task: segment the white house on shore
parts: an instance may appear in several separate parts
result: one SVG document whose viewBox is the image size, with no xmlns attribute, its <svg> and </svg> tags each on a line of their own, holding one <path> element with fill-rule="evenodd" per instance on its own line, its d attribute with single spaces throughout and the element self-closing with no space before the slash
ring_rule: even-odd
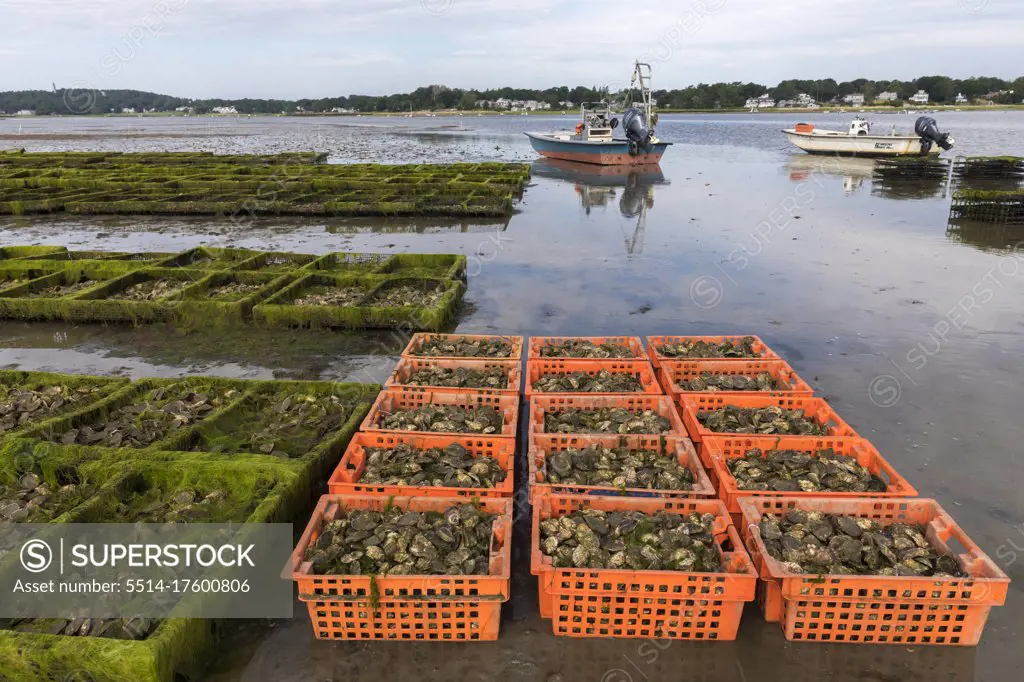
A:
<svg viewBox="0 0 1024 682">
<path fill-rule="evenodd" d="M 232 106 L 225 107 L 215 107 L 212 109 L 212 113 L 217 114 L 230 115 L 234 114 L 238 114 L 236 107 Z M 297 107 L 297 111 L 302 111 L 301 107 Z"/>
<path fill-rule="evenodd" d="M 956 96 L 955 101 L 956 104 L 965 104 L 969 102 L 969 98 L 962 93 L 958 93 Z"/>
<path fill-rule="evenodd" d="M 858 93 L 848 94 L 843 97 L 843 102 L 848 105 L 856 107 L 863 106 L 865 103 L 865 95 Z"/>
<path fill-rule="evenodd" d="M 805 93 L 800 93 L 794 101 L 794 106 L 805 108 L 819 108 L 819 106 L 814 98 Z"/>
<path fill-rule="evenodd" d="M 923 89 L 919 89 L 910 99 L 909 101 L 918 104 L 928 104 L 930 100 L 929 94 Z"/>
<path fill-rule="evenodd" d="M 877 103 L 891 103 L 899 99 L 898 93 L 890 91 L 887 91 L 880 93 L 876 96 L 874 101 Z"/>
<path fill-rule="evenodd" d="M 32 116 L 36 115 L 36 111 L 34 110 L 23 109 L 15 112 L 14 116 Z"/>
<path fill-rule="evenodd" d="M 766 93 L 756 98 L 748 98 L 745 104 L 746 108 L 754 109 L 769 108 L 776 108 L 776 100 L 768 93 Z"/>
</svg>

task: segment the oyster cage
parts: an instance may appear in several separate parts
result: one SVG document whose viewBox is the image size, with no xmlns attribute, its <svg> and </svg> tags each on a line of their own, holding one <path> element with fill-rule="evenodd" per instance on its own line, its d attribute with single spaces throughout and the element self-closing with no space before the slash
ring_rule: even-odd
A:
<svg viewBox="0 0 1024 682">
<path fill-rule="evenodd" d="M 0 259 L 0 318 L 31 320 L 62 320 L 82 322 L 171 323 L 182 328 L 213 327 L 254 322 L 271 326 L 439 329 L 452 320 L 465 291 L 465 256 L 439 254 L 329 254 L 325 256 L 200 247 L 175 254 L 139 254 L 104 252 L 75 252 L 7 247 L 8 258 Z M 296 305 L 292 302 L 308 287 L 345 284 L 357 287 L 362 295 L 339 305 Z M 396 285 L 442 292 L 432 306 L 380 306 L 373 299 Z M 148 282 L 159 288 L 154 295 L 131 293 Z"/>
<path fill-rule="evenodd" d="M 272 216 L 508 216 L 523 192 L 530 168 L 522 164 L 383 165 L 363 164 L 322 164 L 318 157 L 220 156 L 169 153 L 141 155 L 124 153 L 119 156 L 96 155 L 87 160 L 72 153 L 4 153 L 0 155 L 0 185 L 4 200 L 0 202 L 0 214 L 66 213 L 88 215 L 146 214 L 165 215 Z"/>
<path fill-rule="evenodd" d="M 965 220 L 999 226 L 1024 226 L 1024 188 L 1006 191 L 986 190 L 956 190 L 950 209 L 950 221 Z"/>
</svg>

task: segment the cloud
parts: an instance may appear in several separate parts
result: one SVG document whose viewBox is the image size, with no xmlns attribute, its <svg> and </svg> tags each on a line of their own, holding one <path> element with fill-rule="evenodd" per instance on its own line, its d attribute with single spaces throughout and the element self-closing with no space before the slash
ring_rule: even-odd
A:
<svg viewBox="0 0 1024 682">
<path fill-rule="evenodd" d="M 161 26 L 132 50 L 132 59 L 106 87 L 140 88 L 191 96 L 313 97 L 358 92 L 377 94 L 405 91 L 430 83 L 480 88 L 508 85 L 527 87 L 605 83 L 628 78 L 631 62 L 640 56 L 653 62 L 657 87 L 680 87 L 698 82 L 750 80 L 771 84 L 785 78 L 905 78 L 927 74 L 1019 76 L 1024 59 L 1024 3 L 975 0 L 832 0 L 826 4 L 816 0 L 651 0 L 635 7 L 618 0 L 320 0 L 229 0 L 0 0 L 0 42 L 5 50 L 0 90 L 70 82 L 99 72 L 102 58 L 118 48 L 156 15 Z M 9 47 L 28 35 L 33 36 L 34 55 Z M 981 13 L 965 12 L 962 2 L 985 8 Z M 312 69 L 316 78 L 301 77 Z"/>
</svg>

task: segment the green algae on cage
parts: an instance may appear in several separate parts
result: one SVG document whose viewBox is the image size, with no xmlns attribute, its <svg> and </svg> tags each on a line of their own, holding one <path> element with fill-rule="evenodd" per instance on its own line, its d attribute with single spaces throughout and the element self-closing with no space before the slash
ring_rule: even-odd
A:
<svg viewBox="0 0 1024 682">
<path fill-rule="evenodd" d="M 4 261 L 18 259 L 44 257 L 57 257 L 67 252 L 66 246 L 9 246 L 7 247 L 0 247 L 0 261 Z"/>
<path fill-rule="evenodd" d="M 250 259 L 239 264 L 236 269 L 240 271 L 257 271 L 261 273 L 277 273 L 282 274 L 291 273 L 310 264 L 319 258 L 315 255 L 280 252 L 265 252 L 255 251 Z"/>
<path fill-rule="evenodd" d="M 49 420 L 26 432 L 23 436 L 66 445 L 75 444 L 126 447 L 175 450 L 180 442 L 187 437 L 188 429 L 204 419 L 210 418 L 240 399 L 244 385 L 238 380 L 199 377 L 184 379 L 148 379 L 133 383 L 89 407 L 66 416 Z M 116 429 L 107 429 L 112 424 Z"/>
<path fill-rule="evenodd" d="M 1024 188 L 1007 191 L 981 190 L 959 190 L 955 192 L 950 211 L 950 220 L 967 220 L 1005 226 L 1013 226 L 1024 225 Z"/>
<path fill-rule="evenodd" d="M 252 308 L 278 291 L 294 279 L 287 274 L 259 271 L 248 271 L 226 272 L 220 271 L 200 280 L 183 291 L 175 310 L 175 319 L 180 326 L 209 328 L 229 324 L 245 324 L 251 316 Z"/>
<path fill-rule="evenodd" d="M 65 320 L 74 319 L 75 311 L 82 308 L 77 303 L 78 298 L 103 287 L 123 274 L 123 270 L 94 266 L 90 263 L 65 267 L 16 286 L 0 290 L 0 318 L 35 320 Z"/>
<path fill-rule="evenodd" d="M 195 156 L 186 159 L 152 156 L 133 164 L 131 155 L 89 157 L 89 162 L 79 163 L 79 156 L 63 164 L 58 153 L 31 159 L 32 153 L 0 158 L 0 187 L 3 191 L 0 214 L 22 215 L 35 213 L 211 215 L 408 216 L 503 216 L 512 214 L 514 200 L 521 198 L 530 170 L 523 164 L 460 164 L 425 166 L 336 165 L 317 163 L 248 163 L 238 157 Z"/>
<path fill-rule="evenodd" d="M 449 280 L 409 279 L 397 280 L 380 276 L 333 276 L 313 274 L 301 278 L 253 309 L 253 320 L 270 327 L 349 328 L 389 328 L 407 324 L 421 331 L 437 331 L 454 317 L 465 289 L 462 282 Z M 395 281 L 418 282 L 425 286 L 440 286 L 444 292 L 436 304 L 429 307 L 412 306 L 398 307 L 375 307 L 369 303 L 382 286 Z M 303 305 L 298 303 L 306 293 L 323 287 L 344 291 L 357 291 L 364 294 L 350 305 Z"/>
<path fill-rule="evenodd" d="M 113 476 L 106 486 L 62 519 L 79 523 L 135 522 L 146 518 L 145 510 L 181 491 L 188 491 L 196 496 L 218 493 L 217 505 L 210 505 L 208 523 L 279 523 L 294 520 L 306 504 L 299 477 L 288 469 L 270 462 L 239 462 L 193 463 L 138 463 L 105 472 Z M 9 679 L 70 679 L 76 675 L 87 675 L 96 680 L 127 680 L 149 682 L 171 682 L 191 676 L 203 667 L 216 645 L 217 620 L 165 618 L 147 638 L 138 640 L 79 637 L 0 630 L 0 668 Z"/>
</svg>

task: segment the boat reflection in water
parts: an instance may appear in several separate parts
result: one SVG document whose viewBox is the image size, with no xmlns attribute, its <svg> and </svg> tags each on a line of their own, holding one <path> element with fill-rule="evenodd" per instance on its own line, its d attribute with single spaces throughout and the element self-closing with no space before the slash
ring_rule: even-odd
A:
<svg viewBox="0 0 1024 682">
<path fill-rule="evenodd" d="M 947 195 L 949 184 L 948 169 L 937 175 L 934 170 L 941 161 L 929 159 L 930 165 L 921 169 L 919 174 L 908 168 L 904 173 L 879 172 L 879 160 L 868 158 L 825 156 L 814 156 L 802 154 L 791 156 L 786 166 L 791 181 L 799 183 L 820 181 L 820 176 L 842 177 L 845 194 L 852 194 L 861 190 L 866 180 L 871 181 L 871 196 L 897 200 L 942 198 Z"/>
<path fill-rule="evenodd" d="M 617 200 L 619 210 L 622 216 L 633 221 L 632 232 L 623 231 L 628 256 L 640 255 L 643 251 L 647 212 L 654 207 L 655 186 L 669 184 L 658 164 L 632 166 L 604 166 L 553 159 L 542 159 L 531 164 L 531 175 L 559 180 L 573 184 L 584 212 L 588 215 L 596 208 L 605 209 Z"/>
</svg>

